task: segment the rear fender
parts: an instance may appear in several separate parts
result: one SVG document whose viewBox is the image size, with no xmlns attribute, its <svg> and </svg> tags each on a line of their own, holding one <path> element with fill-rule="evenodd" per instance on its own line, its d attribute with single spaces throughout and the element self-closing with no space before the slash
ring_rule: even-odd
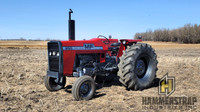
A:
<svg viewBox="0 0 200 112">
<path fill-rule="evenodd" d="M 142 42 L 142 39 L 135 39 L 137 40 L 133 39 L 121 39 L 120 42 L 120 47 L 118 53 L 117 58 L 121 57 L 123 55 L 123 51 L 127 48 L 127 46 L 134 44 L 132 43 Z"/>
</svg>

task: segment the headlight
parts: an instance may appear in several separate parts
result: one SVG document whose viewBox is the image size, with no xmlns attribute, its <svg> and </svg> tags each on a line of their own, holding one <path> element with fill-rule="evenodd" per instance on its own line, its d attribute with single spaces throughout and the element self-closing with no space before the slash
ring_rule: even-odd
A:
<svg viewBox="0 0 200 112">
<path fill-rule="evenodd" d="M 125 40 L 121 42 L 123 43 L 121 44 L 126 44 L 126 40 Z"/>
<path fill-rule="evenodd" d="M 54 50 L 52 54 L 53 54 L 54 57 L 56 54 L 56 52 Z"/>
<path fill-rule="evenodd" d="M 50 51 L 49 54 L 49 56 L 59 56 L 59 52 L 54 51 Z"/>
</svg>

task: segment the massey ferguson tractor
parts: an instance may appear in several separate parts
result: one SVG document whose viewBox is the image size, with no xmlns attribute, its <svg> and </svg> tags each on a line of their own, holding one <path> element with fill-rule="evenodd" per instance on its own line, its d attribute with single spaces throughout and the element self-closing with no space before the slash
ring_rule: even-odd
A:
<svg viewBox="0 0 200 112">
<path fill-rule="evenodd" d="M 51 41 L 47 43 L 48 49 L 48 69 L 47 74 L 44 79 L 45 87 L 50 91 L 57 91 L 65 87 L 66 81 L 66 77 L 78 77 L 74 83 L 72 87 L 72 94 L 75 100 L 89 100 L 94 96 L 96 87 L 96 83 L 105 80 L 114 74 L 118 77 L 120 82 L 128 89 L 135 90 L 142 90 L 150 86 L 156 77 L 157 65 L 157 56 L 154 50 L 150 45 L 143 43 L 137 43 L 142 41 L 141 38 L 137 39 L 112 39 L 111 36 L 108 38 L 104 36 L 100 35 L 96 38 L 93 38 L 89 40 L 75 40 L 75 20 L 71 20 L 71 14 L 73 12 L 70 8 L 69 15 L 68 25 L 69 29 L 69 41 Z"/>
</svg>

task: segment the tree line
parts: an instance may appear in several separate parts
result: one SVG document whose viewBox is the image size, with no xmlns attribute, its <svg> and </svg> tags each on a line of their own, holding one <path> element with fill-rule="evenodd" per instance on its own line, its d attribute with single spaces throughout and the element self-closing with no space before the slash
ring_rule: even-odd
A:
<svg viewBox="0 0 200 112">
<path fill-rule="evenodd" d="M 137 38 L 139 37 L 137 36 L 142 36 L 142 39 L 145 41 L 157 41 L 170 42 L 187 43 L 200 43 L 200 25 L 194 24 L 195 25 L 190 24 L 186 24 L 186 25 L 183 26 L 185 27 L 181 27 L 176 29 L 169 30 L 169 29 L 162 28 L 164 29 L 157 29 L 153 31 L 150 29 L 145 32 L 141 33 L 136 33 L 134 37 Z"/>
</svg>

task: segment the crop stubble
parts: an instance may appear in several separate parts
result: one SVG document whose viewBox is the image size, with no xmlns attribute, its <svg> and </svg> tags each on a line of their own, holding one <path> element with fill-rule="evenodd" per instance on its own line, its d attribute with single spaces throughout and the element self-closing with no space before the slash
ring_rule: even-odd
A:
<svg viewBox="0 0 200 112">
<path fill-rule="evenodd" d="M 46 42 L 43 42 L 36 45 L 37 47 L 31 48 L 26 42 L 26 47 L 17 47 L 11 46 L 3 47 L 2 43 L 0 42 L 0 99 L 0 111 L 136 111 L 142 109 L 142 97 L 146 97 L 149 96 L 158 97 L 158 87 L 154 87 L 140 91 L 131 91 L 125 90 L 125 88 L 117 83 L 113 82 L 110 84 L 104 84 L 103 88 L 100 87 L 103 85 L 98 85 L 99 90 L 98 88 L 95 98 L 89 101 L 74 101 L 71 93 L 71 89 L 67 88 L 71 86 L 76 78 L 67 78 L 66 88 L 57 92 L 48 92 L 44 86 L 43 79 L 46 74 L 47 68 L 47 59 Z M 171 76 L 175 76 L 176 84 L 176 89 L 172 96 L 196 96 L 198 101 L 196 104 L 200 109 L 199 93 L 200 91 L 200 44 L 195 44 L 191 45 L 168 43 L 152 42 L 148 42 L 156 49 L 157 57 L 159 62 L 158 67 L 157 77 L 160 78 L 167 73 Z M 6 45 L 5 41 L 3 45 Z M 155 109 L 150 111 L 156 111 Z M 17 44 L 22 46 L 22 44 Z"/>
</svg>

